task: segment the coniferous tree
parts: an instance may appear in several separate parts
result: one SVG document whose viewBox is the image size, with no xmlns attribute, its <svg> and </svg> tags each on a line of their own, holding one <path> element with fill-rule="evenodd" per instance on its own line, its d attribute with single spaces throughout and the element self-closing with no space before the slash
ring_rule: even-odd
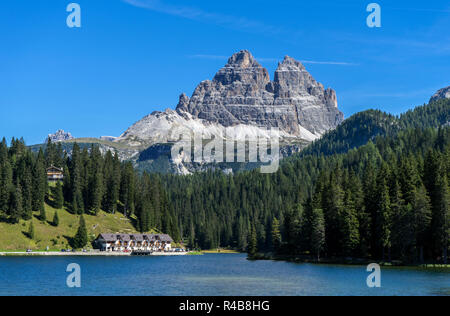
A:
<svg viewBox="0 0 450 316">
<path fill-rule="evenodd" d="M 80 148 L 76 142 L 73 147 L 71 163 L 71 168 L 70 173 L 72 182 L 71 185 L 72 210 L 75 214 L 83 214 L 84 212 L 83 190 L 83 186 L 84 182 L 82 176 L 82 163 L 81 159 Z"/>
<path fill-rule="evenodd" d="M 80 157 L 81 165 L 81 189 L 83 205 L 82 213 L 89 211 L 91 206 L 90 197 L 91 192 L 89 187 L 90 183 L 90 175 L 92 172 L 92 161 L 89 155 L 88 149 L 85 147 L 82 152 Z"/>
<path fill-rule="evenodd" d="M 414 231 L 416 240 L 416 244 L 418 248 L 419 254 L 419 259 L 422 264 L 424 261 L 424 249 L 429 239 L 430 228 L 432 215 L 431 207 L 431 203 L 424 186 L 422 185 L 416 190 L 413 203 L 414 225 Z"/>
<path fill-rule="evenodd" d="M 14 224 L 19 222 L 20 218 L 23 217 L 23 202 L 22 189 L 20 184 L 17 184 L 15 191 L 11 193 L 12 196 L 10 200 L 11 204 L 9 208 L 10 221 Z M 31 216 L 27 217 L 27 218 L 31 219 Z"/>
<path fill-rule="evenodd" d="M 40 209 L 39 219 L 44 222 L 47 220 L 46 211 L 44 206 L 43 205 Z"/>
<path fill-rule="evenodd" d="M 442 261 L 446 264 L 447 263 L 448 251 L 450 239 L 450 197 L 448 183 L 445 174 L 440 173 L 438 176 L 436 183 L 436 194 L 437 200 L 436 204 L 437 208 L 434 209 L 432 226 L 433 238 L 436 253 L 440 253 L 442 257 Z"/>
<path fill-rule="evenodd" d="M 196 240 L 195 242 L 196 237 L 195 232 L 195 228 L 193 222 L 194 221 L 191 221 L 190 228 L 188 244 L 188 248 L 192 249 L 196 249 L 197 247 Z"/>
<path fill-rule="evenodd" d="M 400 181 L 402 192 L 403 199 L 405 200 L 405 204 L 413 204 L 416 191 L 416 187 L 419 182 L 417 171 L 413 164 L 413 160 L 408 157 L 402 160 L 400 168 Z"/>
<path fill-rule="evenodd" d="M 91 162 L 90 167 L 90 172 L 88 182 L 89 187 L 88 190 L 88 198 L 89 202 L 88 205 L 88 209 L 96 216 L 101 209 L 104 191 L 103 161 L 100 151 L 97 146 L 91 149 L 91 154 L 90 158 Z"/>
<path fill-rule="evenodd" d="M 249 225 L 248 224 L 248 220 L 244 215 L 238 214 L 238 219 L 236 223 L 236 227 L 235 229 L 236 233 L 237 245 L 238 249 L 242 251 L 248 250 L 248 244 L 249 240 L 248 236 L 251 232 L 248 229 Z"/>
<path fill-rule="evenodd" d="M 13 177 L 13 171 L 9 160 L 8 153 L 8 149 L 6 144 L 6 140 L 4 138 L 0 144 L 0 212 L 6 213 L 8 210 L 10 195 L 13 185 L 12 181 Z"/>
<path fill-rule="evenodd" d="M 88 238 L 86 224 L 83 215 L 80 215 L 79 227 L 76 234 L 73 239 L 73 246 L 75 249 L 79 249 L 84 247 L 86 246 L 88 242 Z"/>
<path fill-rule="evenodd" d="M 126 217 L 134 213 L 134 207 L 135 209 L 134 201 L 135 181 L 134 176 L 134 172 L 132 164 L 130 163 L 126 163 L 123 169 L 123 173 L 121 177 L 121 183 L 120 188 L 119 199 L 123 205 L 123 212 Z"/>
<path fill-rule="evenodd" d="M 56 183 L 54 199 L 55 207 L 57 209 L 62 209 L 64 205 L 64 201 L 63 188 L 60 182 L 59 181 Z"/>
<path fill-rule="evenodd" d="M 272 223 L 272 247 L 273 251 L 278 252 L 281 250 L 282 241 L 280 229 L 280 224 L 277 218 L 273 218 Z"/>
<path fill-rule="evenodd" d="M 151 227 L 150 220 L 150 212 L 152 207 L 150 202 L 144 197 L 141 197 L 140 201 L 138 203 L 137 210 L 136 208 L 138 223 L 138 227 L 140 232 L 147 232 L 149 231 Z"/>
<path fill-rule="evenodd" d="M 377 182 L 377 189 L 378 201 L 376 205 L 377 206 L 377 210 L 375 218 L 375 240 L 376 248 L 381 252 L 383 261 L 385 258 L 386 249 L 389 254 L 392 243 L 391 236 L 391 205 L 390 201 L 389 190 L 386 183 L 387 175 L 387 169 L 383 167 L 380 171 Z"/>
<path fill-rule="evenodd" d="M 29 225 L 28 233 L 27 233 L 29 238 L 32 240 L 35 239 L 35 234 L 34 225 L 32 221 L 31 221 Z"/>
<path fill-rule="evenodd" d="M 19 164 L 16 171 L 16 178 L 17 186 L 21 185 L 20 186 L 21 190 L 22 202 L 22 208 L 21 206 L 22 213 L 18 215 L 25 220 L 29 220 L 32 218 L 33 206 L 33 185 L 31 169 L 32 169 L 32 163 L 30 154 L 25 154 L 25 156 L 20 159 Z M 35 210 L 40 212 L 40 208 Z M 38 205 L 42 206 L 41 204 Z"/>
<path fill-rule="evenodd" d="M 344 211 L 345 206 L 344 203 L 344 199 L 345 195 L 340 182 L 341 178 L 341 174 L 337 173 L 331 176 L 328 185 L 324 189 L 325 191 L 321 194 L 325 197 L 322 202 L 322 208 L 325 218 L 325 228 L 327 232 L 326 239 L 327 251 L 333 254 L 340 254 L 342 251 L 342 245 L 339 241 L 343 236 L 343 229 L 341 220 L 341 216 Z"/>
<path fill-rule="evenodd" d="M 403 198 L 403 194 L 399 182 L 394 176 L 392 176 L 390 192 L 390 225 L 391 245 L 395 252 L 405 258 L 408 254 L 408 248 L 412 246 L 411 233 L 414 230 L 411 204 L 407 204 Z M 409 199 L 412 199 L 412 193 L 408 192 Z"/>
<path fill-rule="evenodd" d="M 45 202 L 45 198 L 47 190 L 47 180 L 45 168 L 45 160 L 43 151 L 40 149 L 35 163 L 33 169 L 33 182 L 32 207 L 34 211 L 38 211 L 40 213 L 40 217 L 42 221 L 46 221 L 45 208 L 44 204 Z"/>
<path fill-rule="evenodd" d="M 53 143 L 52 142 L 50 137 L 48 137 L 47 140 L 45 150 L 45 165 L 48 167 L 52 166 L 58 167 L 58 159 L 57 157 L 58 153 L 56 147 L 57 146 Z"/>
<path fill-rule="evenodd" d="M 90 191 L 91 189 L 91 209 L 94 214 L 96 216 L 101 209 L 101 208 L 103 196 L 103 176 L 100 170 L 97 170 L 92 177 Z"/>
<path fill-rule="evenodd" d="M 413 261 L 415 256 L 415 243 L 416 239 L 414 234 L 415 230 L 414 224 L 414 216 L 412 204 L 407 204 L 401 206 L 396 212 L 392 214 L 391 234 L 392 246 L 396 253 L 398 258 L 402 259 L 404 261 Z"/>
<path fill-rule="evenodd" d="M 360 215 L 360 220 L 361 228 L 360 232 L 361 240 L 361 252 L 366 255 L 370 253 L 374 256 L 377 255 L 376 236 L 376 227 L 375 223 L 377 216 L 377 206 L 378 202 L 377 189 L 377 179 L 375 165 L 372 161 L 369 161 L 364 169 L 363 178 L 363 185 L 364 197 L 363 197 L 365 209 L 364 213 Z"/>
<path fill-rule="evenodd" d="M 55 227 L 59 226 L 59 220 L 58 211 L 55 211 L 52 223 Z"/>
<path fill-rule="evenodd" d="M 69 167 L 66 166 L 64 170 L 63 187 L 64 200 L 71 203 L 72 201 L 72 181 Z"/>
<path fill-rule="evenodd" d="M 254 226 L 252 226 L 250 230 L 249 239 L 248 250 L 248 254 L 251 258 L 255 256 L 256 255 L 258 251 L 257 246 L 257 238 L 256 231 Z"/>
<path fill-rule="evenodd" d="M 106 190 L 104 202 L 106 211 L 113 214 L 117 211 L 117 204 L 119 196 L 120 184 L 120 169 L 119 160 L 116 152 L 113 158 L 112 153 L 108 151 L 105 158 L 105 176 Z"/>
<path fill-rule="evenodd" d="M 287 251 L 290 253 L 295 253 L 300 252 L 302 242 L 301 237 L 302 232 L 301 232 L 303 225 L 302 221 L 303 217 L 303 208 L 302 203 L 298 203 L 297 207 L 295 207 L 291 210 L 286 213 L 284 223 L 285 233 L 286 231 Z"/>
<path fill-rule="evenodd" d="M 345 195 L 345 205 L 341 213 L 341 220 L 342 234 L 343 238 L 341 241 L 344 255 L 350 255 L 356 252 L 360 242 L 359 231 L 359 222 L 358 222 L 356 206 L 355 202 L 350 191 L 347 191 Z"/>
<path fill-rule="evenodd" d="M 113 158 L 113 171 L 112 178 L 113 186 L 112 188 L 113 192 L 113 198 L 112 203 L 114 203 L 114 214 L 117 210 L 117 206 L 119 199 L 120 188 L 121 178 L 121 165 L 118 153 L 116 151 Z"/>
<path fill-rule="evenodd" d="M 311 249 L 316 256 L 318 261 L 320 261 L 320 255 L 324 248 L 325 244 L 325 220 L 323 212 L 321 209 L 313 209 L 311 227 Z"/>
<path fill-rule="evenodd" d="M 314 208 L 314 204 L 313 200 L 310 198 L 305 202 L 304 217 L 302 222 L 301 231 L 301 249 L 309 252 L 312 253 L 312 244 L 311 240 L 312 232 L 312 224 L 314 215 L 313 212 Z"/>
</svg>

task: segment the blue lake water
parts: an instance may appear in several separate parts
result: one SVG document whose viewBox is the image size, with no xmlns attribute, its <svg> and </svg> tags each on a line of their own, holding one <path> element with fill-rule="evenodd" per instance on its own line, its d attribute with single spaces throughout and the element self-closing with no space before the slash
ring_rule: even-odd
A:
<svg viewBox="0 0 450 316">
<path fill-rule="evenodd" d="M 411 268 L 381 268 L 381 288 L 367 288 L 366 279 L 369 274 L 363 266 L 320 265 L 267 261 L 247 261 L 244 254 L 209 254 L 201 256 L 153 257 L 0 257 L 0 295 L 164 295 L 215 296 L 230 295 L 238 296 L 323 295 L 450 295 L 450 269 L 435 270 Z M 67 288 L 66 279 L 69 274 L 66 270 L 69 263 L 78 263 L 81 268 L 81 288 Z"/>
</svg>

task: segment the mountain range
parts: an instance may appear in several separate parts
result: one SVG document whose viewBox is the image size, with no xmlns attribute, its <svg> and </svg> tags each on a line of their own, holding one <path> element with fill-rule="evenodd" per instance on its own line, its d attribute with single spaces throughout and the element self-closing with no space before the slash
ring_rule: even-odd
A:
<svg viewBox="0 0 450 316">
<path fill-rule="evenodd" d="M 83 146 L 99 145 L 103 152 L 110 150 L 117 151 L 121 160 L 132 160 L 137 168 L 144 170 L 184 174 L 215 168 L 235 171 L 257 167 L 259 163 L 224 163 L 212 165 L 206 162 L 187 163 L 179 159 L 171 159 L 171 147 L 179 140 L 181 135 L 201 134 L 204 139 L 224 139 L 231 138 L 237 142 L 259 138 L 268 139 L 273 136 L 268 130 L 276 127 L 280 143 L 280 153 L 285 157 L 300 151 L 309 144 L 340 125 L 344 120 L 344 115 L 338 108 L 337 96 L 333 89 L 325 87 L 314 79 L 301 62 L 287 56 L 279 63 L 272 81 L 267 70 L 259 64 L 249 51 L 243 50 L 231 56 L 225 66 L 218 71 L 212 80 L 201 81 L 190 98 L 184 92 L 179 98 L 178 104 L 175 109 L 168 109 L 163 112 L 154 112 L 135 123 L 118 137 L 85 138 L 75 139 L 68 133 L 61 131 L 49 136 L 52 141 L 61 141 L 69 152 L 74 141 Z M 430 103 L 450 96 L 450 86 L 440 90 L 431 98 Z"/>
<path fill-rule="evenodd" d="M 176 110 L 168 110 L 164 112 L 154 112 L 133 125 L 116 140 L 120 142 L 135 142 L 141 144 L 153 144 L 174 141 L 180 132 L 202 131 L 207 134 L 218 135 L 225 129 L 229 129 L 238 135 L 267 136 L 267 128 L 274 127 L 278 128 L 283 141 L 314 140 L 330 129 L 334 128 L 343 121 L 343 114 L 338 110 L 335 90 L 326 89 L 309 74 L 301 63 L 289 57 L 285 57 L 284 61 L 278 65 L 273 81 L 271 81 L 267 69 L 263 68 L 248 51 L 243 50 L 230 57 L 227 64 L 219 70 L 213 79 L 204 81 L 199 84 L 190 99 L 184 92 L 180 97 Z"/>
</svg>

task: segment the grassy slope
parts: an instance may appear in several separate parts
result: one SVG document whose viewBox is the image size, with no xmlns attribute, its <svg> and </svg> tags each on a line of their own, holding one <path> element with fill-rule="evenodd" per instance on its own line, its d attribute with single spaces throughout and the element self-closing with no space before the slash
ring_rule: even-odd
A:
<svg viewBox="0 0 450 316">
<path fill-rule="evenodd" d="M 53 220 L 55 209 L 46 205 L 47 222 L 43 222 L 36 218 L 37 214 L 36 212 L 32 219 L 35 230 L 35 240 L 30 240 L 26 235 L 29 229 L 30 221 L 21 220 L 19 224 L 13 225 L 0 222 L 0 251 L 22 251 L 29 248 L 35 250 L 44 250 L 48 245 L 52 251 L 70 247 L 68 240 L 75 235 L 79 224 L 79 216 L 71 214 L 65 210 L 58 210 L 59 222 L 59 227 L 54 227 L 48 222 Z M 137 232 L 130 221 L 121 214 L 110 214 L 101 212 L 96 216 L 85 215 L 85 218 L 89 236 L 91 240 L 95 239 L 100 233 L 135 233 Z"/>
<path fill-rule="evenodd" d="M 69 241 L 76 233 L 79 225 L 79 216 L 70 213 L 65 209 L 57 210 L 45 203 L 47 221 L 43 222 L 39 220 L 38 213 L 34 213 L 32 219 L 35 231 L 35 238 L 32 240 L 27 237 L 27 233 L 29 229 L 30 221 L 21 220 L 18 224 L 12 225 L 4 222 L 0 222 L 0 251 L 22 251 L 27 249 L 40 250 L 45 250 L 47 246 L 52 250 L 58 250 L 70 248 Z M 131 221 L 120 213 L 110 214 L 102 211 L 96 216 L 84 215 L 88 232 L 88 236 L 91 241 L 95 239 L 100 233 L 137 233 Z M 58 212 L 59 222 L 58 228 L 51 224 L 56 210 Z M 49 194 L 54 184 L 50 184 Z M 91 248 L 90 244 L 85 248 Z M 152 231 L 149 233 L 154 233 L 157 231 Z"/>
</svg>

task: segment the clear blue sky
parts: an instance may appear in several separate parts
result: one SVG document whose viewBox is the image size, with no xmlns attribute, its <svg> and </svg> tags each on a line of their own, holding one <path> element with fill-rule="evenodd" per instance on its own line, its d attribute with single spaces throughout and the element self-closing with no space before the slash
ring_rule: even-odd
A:
<svg viewBox="0 0 450 316">
<path fill-rule="evenodd" d="M 277 64 L 286 54 L 305 62 L 305 66 L 317 80 L 337 91 L 339 106 L 346 116 L 368 108 L 377 108 L 396 114 L 426 102 L 437 89 L 450 85 L 450 3 L 446 0 L 421 1 L 299 0 L 286 1 L 249 0 L 205 1 L 161 0 L 2 0 L 0 4 L 0 137 L 23 136 L 28 144 L 40 143 L 47 134 L 63 128 L 77 137 L 112 135 L 117 137 L 129 126 L 152 111 L 175 107 L 180 93 L 191 94 L 200 80 L 211 79 L 217 70 L 226 63 L 226 57 L 241 49 L 249 49 L 269 71 L 272 77 Z M 81 5 L 82 28 L 72 30 L 66 26 L 66 7 L 72 1 Z M 371 2 L 380 3 L 382 10 L 382 27 L 371 29 L 366 26 L 366 6 Z"/>
</svg>

